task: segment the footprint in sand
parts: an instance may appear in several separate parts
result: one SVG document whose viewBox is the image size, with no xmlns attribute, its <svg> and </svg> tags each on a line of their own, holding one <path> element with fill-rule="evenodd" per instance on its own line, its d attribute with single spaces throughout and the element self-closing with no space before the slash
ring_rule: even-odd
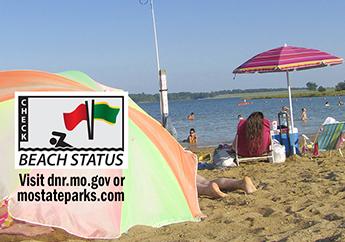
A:
<svg viewBox="0 0 345 242">
<path fill-rule="evenodd" d="M 256 218 L 248 217 L 244 220 L 249 222 L 249 227 L 252 227 L 254 225 L 255 219 Z"/>
<path fill-rule="evenodd" d="M 222 221 L 224 224 L 230 224 L 234 222 L 235 221 L 228 219 L 226 219 Z"/>
<path fill-rule="evenodd" d="M 260 228 L 255 228 L 253 231 L 254 234 L 260 234 L 264 232 L 265 230 L 265 228 L 263 227 L 258 227 Z"/>
<path fill-rule="evenodd" d="M 278 202 L 282 200 L 282 198 L 277 196 L 275 196 L 270 199 L 274 202 Z"/>
<path fill-rule="evenodd" d="M 301 225 L 301 229 L 307 229 L 319 223 L 320 222 L 314 221 L 308 221 L 306 222 Z"/>
<path fill-rule="evenodd" d="M 332 181 L 337 181 L 338 175 L 334 172 L 329 172 L 329 174 L 328 172 L 324 178 L 327 179 L 331 180 Z"/>
<path fill-rule="evenodd" d="M 317 208 L 313 207 L 309 209 L 309 212 L 313 214 L 313 215 L 317 215 L 321 214 L 319 210 Z"/>
<path fill-rule="evenodd" d="M 286 213 L 290 214 L 294 214 L 296 212 L 293 211 L 291 206 L 288 206 L 285 210 Z"/>
<path fill-rule="evenodd" d="M 343 187 L 339 189 L 338 192 L 345 192 L 345 187 Z"/>
<path fill-rule="evenodd" d="M 339 228 L 345 228 L 345 220 L 343 220 L 338 227 Z"/>
<path fill-rule="evenodd" d="M 321 239 L 316 240 L 315 242 L 325 242 L 340 241 L 344 241 L 345 236 L 341 233 L 328 237 Z"/>
<path fill-rule="evenodd" d="M 269 186 L 269 184 L 264 182 L 260 182 L 257 187 L 259 190 L 268 190 Z"/>
<path fill-rule="evenodd" d="M 268 207 L 266 208 L 261 208 L 259 209 L 259 213 L 264 217 L 268 217 L 274 213 L 276 211 L 273 209 Z"/>
<path fill-rule="evenodd" d="M 332 221 L 339 220 L 343 218 L 343 217 L 336 214 L 336 213 L 333 213 L 329 214 L 323 217 L 325 220 Z"/>
</svg>

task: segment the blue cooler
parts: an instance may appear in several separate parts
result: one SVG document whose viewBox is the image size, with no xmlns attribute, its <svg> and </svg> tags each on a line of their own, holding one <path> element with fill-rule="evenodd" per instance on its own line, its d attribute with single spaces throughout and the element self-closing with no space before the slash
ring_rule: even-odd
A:
<svg viewBox="0 0 345 242">
<path fill-rule="evenodd" d="M 287 134 L 288 133 L 283 133 L 280 135 L 279 131 L 271 131 L 275 133 L 272 134 L 272 139 L 275 139 L 279 141 L 281 145 L 284 145 L 285 147 L 286 152 L 286 156 L 290 156 L 293 152 L 293 147 L 291 144 L 291 148 L 290 150 L 289 140 Z M 295 146 L 296 152 L 296 154 L 300 154 L 299 148 L 298 133 L 298 129 L 296 128 L 294 128 L 293 133 L 290 129 L 289 135 L 291 143 Z"/>
</svg>

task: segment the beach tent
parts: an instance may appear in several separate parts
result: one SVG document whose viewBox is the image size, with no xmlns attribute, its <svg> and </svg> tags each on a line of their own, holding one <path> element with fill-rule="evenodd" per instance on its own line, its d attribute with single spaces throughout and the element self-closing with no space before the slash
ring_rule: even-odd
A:
<svg viewBox="0 0 345 242">
<path fill-rule="evenodd" d="M 201 214 L 198 203 L 196 185 L 196 162 L 195 155 L 183 149 L 173 137 L 156 121 L 131 100 L 129 100 L 129 138 L 129 154 L 128 169 L 118 170 L 31 170 L 30 175 L 41 173 L 47 176 L 53 173 L 57 175 L 72 176 L 79 174 L 89 177 L 96 175 L 105 176 L 125 176 L 125 181 L 122 190 L 126 196 L 123 202 L 78 202 L 65 204 L 56 202 L 38 203 L 17 202 L 15 194 L 19 182 L 18 173 L 26 171 L 14 169 L 14 91 L 110 91 L 115 90 L 99 84 L 83 73 L 74 71 L 55 74 L 37 71 L 1 71 L 0 76 L 0 191 L 1 199 L 5 196 L 9 196 L 9 212 L 16 219 L 36 224 L 51 226 L 61 228 L 72 234 L 86 238 L 114 238 L 118 237 L 134 225 L 144 225 L 157 227 L 173 223 L 188 221 L 199 221 Z M 27 187 L 19 189 L 29 191 L 40 191 L 41 187 Z M 70 187 L 59 187 L 63 191 L 69 191 Z M 97 189 L 111 191 L 113 187 L 109 187 Z M 72 188 L 76 191 L 84 188 Z"/>
</svg>

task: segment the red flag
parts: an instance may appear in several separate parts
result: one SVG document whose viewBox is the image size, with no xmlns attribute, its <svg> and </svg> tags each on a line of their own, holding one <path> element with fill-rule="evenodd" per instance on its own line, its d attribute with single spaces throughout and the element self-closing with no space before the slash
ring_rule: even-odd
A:
<svg viewBox="0 0 345 242">
<path fill-rule="evenodd" d="M 80 104 L 73 112 L 69 113 L 63 113 L 65 126 L 67 130 L 71 131 L 72 130 L 82 121 L 85 120 L 87 120 L 87 112 L 86 105 L 84 104 Z"/>
</svg>

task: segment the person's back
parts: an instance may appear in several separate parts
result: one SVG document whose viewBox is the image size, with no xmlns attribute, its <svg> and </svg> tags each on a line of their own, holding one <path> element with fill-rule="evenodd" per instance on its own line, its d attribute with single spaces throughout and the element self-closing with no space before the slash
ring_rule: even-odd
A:
<svg viewBox="0 0 345 242">
<path fill-rule="evenodd" d="M 238 124 L 237 131 L 237 151 L 240 156 L 249 157 L 260 156 L 269 151 L 269 147 L 271 143 L 270 132 L 270 121 L 264 118 L 263 114 L 260 112 L 255 112 L 250 115 L 247 119 L 240 120 Z"/>
</svg>

